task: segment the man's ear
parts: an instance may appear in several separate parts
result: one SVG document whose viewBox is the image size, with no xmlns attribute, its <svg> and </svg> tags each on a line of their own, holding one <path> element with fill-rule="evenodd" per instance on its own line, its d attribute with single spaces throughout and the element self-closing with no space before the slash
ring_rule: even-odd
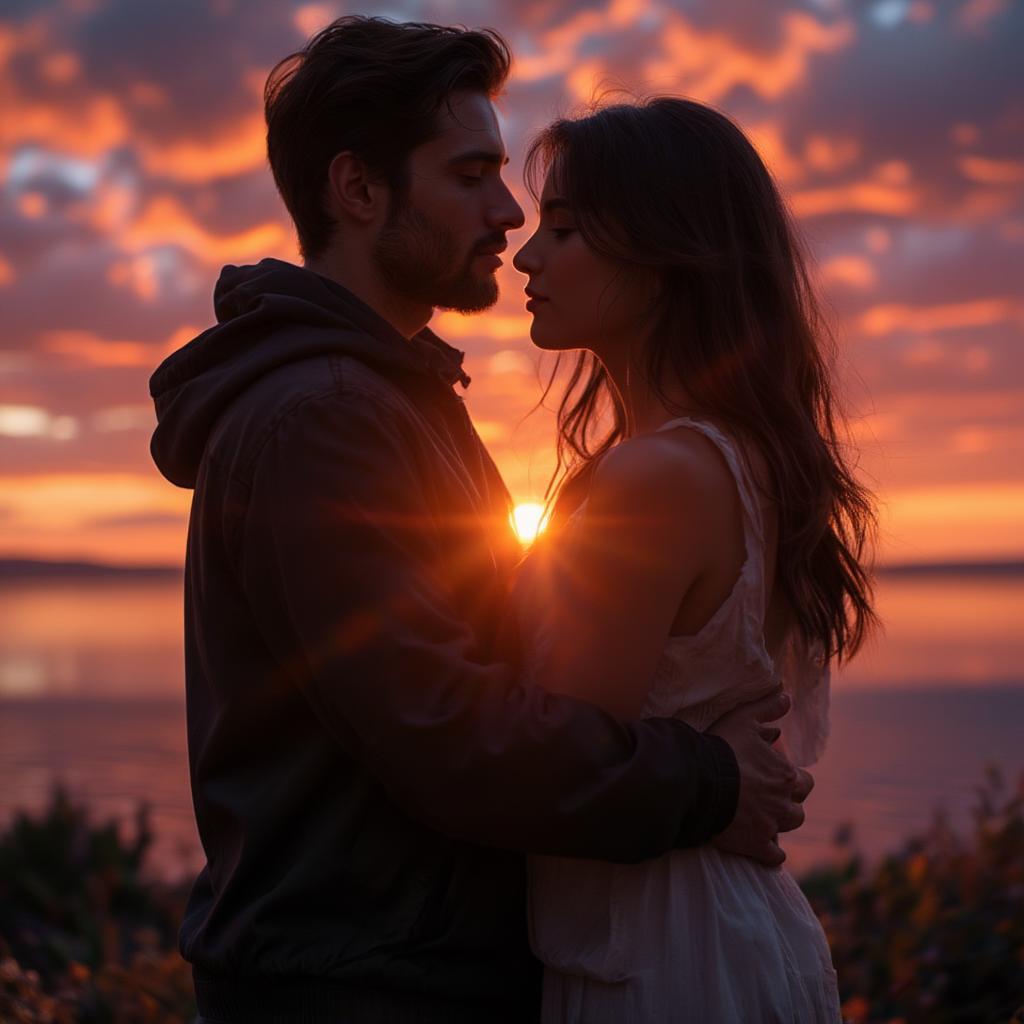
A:
<svg viewBox="0 0 1024 1024">
<path fill-rule="evenodd" d="M 371 175 L 362 159 L 349 150 L 337 153 L 329 165 L 327 179 L 327 197 L 329 209 L 339 221 L 352 220 L 362 224 L 370 224 L 387 210 L 389 198 L 387 186 L 377 178 Z"/>
</svg>

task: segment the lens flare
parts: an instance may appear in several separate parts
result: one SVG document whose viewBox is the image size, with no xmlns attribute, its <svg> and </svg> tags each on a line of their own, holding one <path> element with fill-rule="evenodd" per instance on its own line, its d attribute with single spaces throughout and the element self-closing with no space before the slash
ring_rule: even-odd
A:
<svg viewBox="0 0 1024 1024">
<path fill-rule="evenodd" d="M 521 543 L 525 545 L 531 544 L 543 530 L 547 523 L 547 516 L 543 505 L 535 502 L 527 502 L 516 505 L 511 514 L 511 525 Z"/>
</svg>

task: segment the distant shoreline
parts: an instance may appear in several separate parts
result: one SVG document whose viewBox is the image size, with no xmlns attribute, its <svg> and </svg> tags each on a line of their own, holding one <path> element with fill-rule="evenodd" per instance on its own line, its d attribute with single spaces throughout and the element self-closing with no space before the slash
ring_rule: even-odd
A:
<svg viewBox="0 0 1024 1024">
<path fill-rule="evenodd" d="M 183 566 L 167 565 L 117 565 L 85 561 L 53 561 L 9 558 L 0 560 L 0 582 L 47 579 L 180 579 L 183 575 Z"/>
<path fill-rule="evenodd" d="M 29 580 L 66 579 L 181 579 L 185 568 L 180 565 L 119 565 L 81 560 L 54 561 L 17 558 L 0 558 L 0 582 Z M 1008 577 L 1024 575 L 1024 558 L 1000 561 L 981 561 L 914 563 L 900 563 L 878 566 L 878 575 L 903 577 L 956 575 L 961 576 L 995 576 Z"/>
<path fill-rule="evenodd" d="M 877 567 L 878 574 L 888 576 L 935 576 L 944 575 L 993 576 L 1007 576 L 1024 575 L 1024 560 L 1008 560 L 1003 561 L 938 562 L 930 563 L 899 563 Z"/>
</svg>

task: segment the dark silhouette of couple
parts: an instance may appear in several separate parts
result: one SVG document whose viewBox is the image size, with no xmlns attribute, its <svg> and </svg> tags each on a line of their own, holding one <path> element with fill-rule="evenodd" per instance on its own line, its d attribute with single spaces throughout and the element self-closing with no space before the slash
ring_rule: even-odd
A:
<svg viewBox="0 0 1024 1024">
<path fill-rule="evenodd" d="M 507 156 L 492 104 L 509 75 L 510 53 L 497 33 L 345 16 L 273 69 L 266 88 L 269 164 L 297 230 L 304 263 L 225 267 L 215 289 L 216 324 L 166 360 L 150 381 L 159 419 L 152 454 L 167 479 L 194 492 L 188 537 L 185 634 L 189 762 L 195 813 L 207 863 L 195 883 L 180 934 L 203 1022 L 770 1022 L 838 1021 L 836 980 L 823 931 L 783 863 L 778 834 L 798 827 L 827 728 L 828 663 L 855 652 L 873 617 L 862 559 L 873 507 L 839 454 L 826 339 L 785 209 L 762 162 L 735 124 L 704 105 L 671 97 L 605 107 L 546 127 L 527 159 L 541 222 L 514 258 L 526 281 L 535 345 L 578 354 L 559 412 L 559 458 L 549 529 L 524 558 L 509 528 L 509 493 L 464 409 L 462 357 L 426 327 L 436 307 L 481 312 L 496 302 L 499 256 L 525 216 L 501 176 Z"/>
</svg>

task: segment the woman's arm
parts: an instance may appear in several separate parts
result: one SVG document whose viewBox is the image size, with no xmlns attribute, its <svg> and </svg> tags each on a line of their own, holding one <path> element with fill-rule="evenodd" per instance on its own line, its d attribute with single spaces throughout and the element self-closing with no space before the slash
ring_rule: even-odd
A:
<svg viewBox="0 0 1024 1024">
<path fill-rule="evenodd" d="M 691 598 L 701 606 L 720 584 L 723 565 L 742 564 L 742 531 L 738 498 L 732 476 L 713 443 L 691 430 L 639 436 L 609 451 L 595 471 L 587 501 L 565 537 L 553 538 L 545 595 L 550 604 L 545 616 L 553 640 L 544 652 L 538 680 L 546 689 L 587 700 L 626 721 L 638 717 L 658 660 L 676 620 Z"/>
</svg>

